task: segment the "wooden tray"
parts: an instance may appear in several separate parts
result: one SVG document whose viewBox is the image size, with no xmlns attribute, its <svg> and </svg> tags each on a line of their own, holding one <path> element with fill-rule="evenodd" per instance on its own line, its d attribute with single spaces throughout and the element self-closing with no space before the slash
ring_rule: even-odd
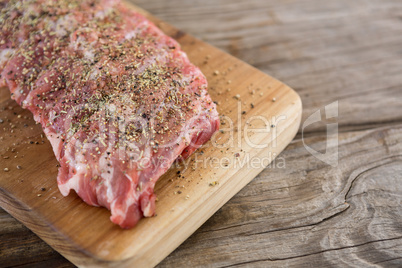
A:
<svg viewBox="0 0 402 268">
<path fill-rule="evenodd" d="M 157 216 L 141 220 L 137 226 L 130 230 L 123 230 L 109 221 L 110 213 L 107 209 L 88 206 L 74 192 L 65 198 L 59 193 L 56 180 L 57 172 L 57 163 L 49 143 L 44 136 L 39 125 L 35 125 L 30 113 L 22 109 L 12 100 L 6 87 L 0 89 L 0 134 L 0 206 L 24 224 L 65 257 L 78 266 L 150 267 L 157 264 L 185 240 L 234 195 L 264 169 L 287 145 L 293 138 L 297 131 L 301 120 L 301 102 L 299 96 L 289 87 L 245 63 L 161 21 L 133 5 L 136 10 L 144 14 L 167 34 L 178 41 L 193 63 L 199 66 L 209 81 L 209 92 L 218 105 L 218 111 L 223 117 L 222 131 L 214 136 L 214 142 L 210 141 L 190 157 L 188 167 L 173 167 L 157 182 L 155 191 L 159 199 L 156 210 Z M 223 143 L 228 140 L 229 145 L 219 149 L 214 145 Z M 260 145 L 266 144 L 265 148 L 256 148 L 255 144 Z M 181 178 L 176 174 L 181 170 Z"/>
</svg>

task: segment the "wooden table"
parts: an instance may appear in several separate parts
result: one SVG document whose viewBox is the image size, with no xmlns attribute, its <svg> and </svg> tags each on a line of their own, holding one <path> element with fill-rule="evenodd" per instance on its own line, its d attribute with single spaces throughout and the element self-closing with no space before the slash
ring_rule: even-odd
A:
<svg viewBox="0 0 402 268">
<path fill-rule="evenodd" d="M 288 84 L 301 95 L 304 107 L 302 122 L 319 109 L 324 116 L 324 106 L 338 101 L 338 116 L 327 121 L 323 120 L 307 126 L 278 158 L 209 220 L 183 244 L 161 263 L 160 267 L 205 266 L 335 266 L 355 265 L 365 267 L 371 265 L 402 267 L 402 2 L 398 0 L 333 0 L 324 2 L 319 0 L 250 0 L 246 1 L 222 0 L 190 1 L 136 0 L 132 1 L 162 19 L 224 50 Z M 0 266 L 72 267 L 70 263 L 0 208 Z M 338 124 L 338 147 L 327 142 L 327 124 Z M 328 152 L 333 159 L 338 159 L 336 167 L 329 165 L 311 154 L 306 148 L 322 153 Z"/>
</svg>

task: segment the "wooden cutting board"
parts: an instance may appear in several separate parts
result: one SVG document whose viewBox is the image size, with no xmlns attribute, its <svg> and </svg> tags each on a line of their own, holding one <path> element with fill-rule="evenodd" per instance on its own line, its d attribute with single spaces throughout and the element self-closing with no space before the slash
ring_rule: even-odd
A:
<svg viewBox="0 0 402 268">
<path fill-rule="evenodd" d="M 173 167 L 157 182 L 155 191 L 159 199 L 157 205 L 155 217 L 142 219 L 136 227 L 130 230 L 123 230 L 109 221 L 110 213 L 107 209 L 88 206 L 74 192 L 64 198 L 58 191 L 56 179 L 58 166 L 50 145 L 28 111 L 22 109 L 12 100 L 6 87 L 0 89 L 0 178 L 0 206 L 24 224 L 65 257 L 78 266 L 133 267 L 150 267 L 156 265 L 195 231 L 224 204 L 258 174 L 283 150 L 296 134 L 301 120 L 301 102 L 299 96 L 289 87 L 245 63 L 159 20 L 134 5 L 133 8 L 144 14 L 167 34 L 178 41 L 193 63 L 199 66 L 209 81 L 209 93 L 217 103 L 219 113 L 223 116 L 221 130 L 210 141 L 190 157 L 187 167 L 183 163 L 178 167 Z"/>
</svg>

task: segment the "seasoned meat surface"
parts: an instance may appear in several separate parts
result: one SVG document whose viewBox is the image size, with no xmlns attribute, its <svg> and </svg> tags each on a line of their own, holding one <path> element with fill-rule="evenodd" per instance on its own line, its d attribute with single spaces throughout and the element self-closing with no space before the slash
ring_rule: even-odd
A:
<svg viewBox="0 0 402 268">
<path fill-rule="evenodd" d="M 154 216 L 155 209 L 154 184 L 176 159 L 187 157 L 208 140 L 219 127 L 219 119 L 216 107 L 207 92 L 207 80 L 199 69 L 191 63 L 176 41 L 162 33 L 158 28 L 143 16 L 127 8 L 118 0 L 46 0 L 4 1 L 0 2 L 0 86 L 7 86 L 14 100 L 33 113 L 35 120 L 40 123 L 53 148 L 55 155 L 61 166 L 57 178 L 60 191 L 66 196 L 72 188 L 87 203 L 94 206 L 102 206 L 111 210 L 111 221 L 125 228 L 131 228 L 143 217 Z"/>
</svg>

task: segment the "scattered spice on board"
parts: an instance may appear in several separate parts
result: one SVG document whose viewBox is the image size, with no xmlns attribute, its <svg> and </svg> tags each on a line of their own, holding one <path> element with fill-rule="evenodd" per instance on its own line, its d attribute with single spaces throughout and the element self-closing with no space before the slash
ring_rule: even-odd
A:
<svg viewBox="0 0 402 268">
<path fill-rule="evenodd" d="M 215 181 L 211 183 L 209 183 L 209 187 L 210 186 L 212 187 L 217 185 L 220 183 L 216 181 Z"/>
</svg>

